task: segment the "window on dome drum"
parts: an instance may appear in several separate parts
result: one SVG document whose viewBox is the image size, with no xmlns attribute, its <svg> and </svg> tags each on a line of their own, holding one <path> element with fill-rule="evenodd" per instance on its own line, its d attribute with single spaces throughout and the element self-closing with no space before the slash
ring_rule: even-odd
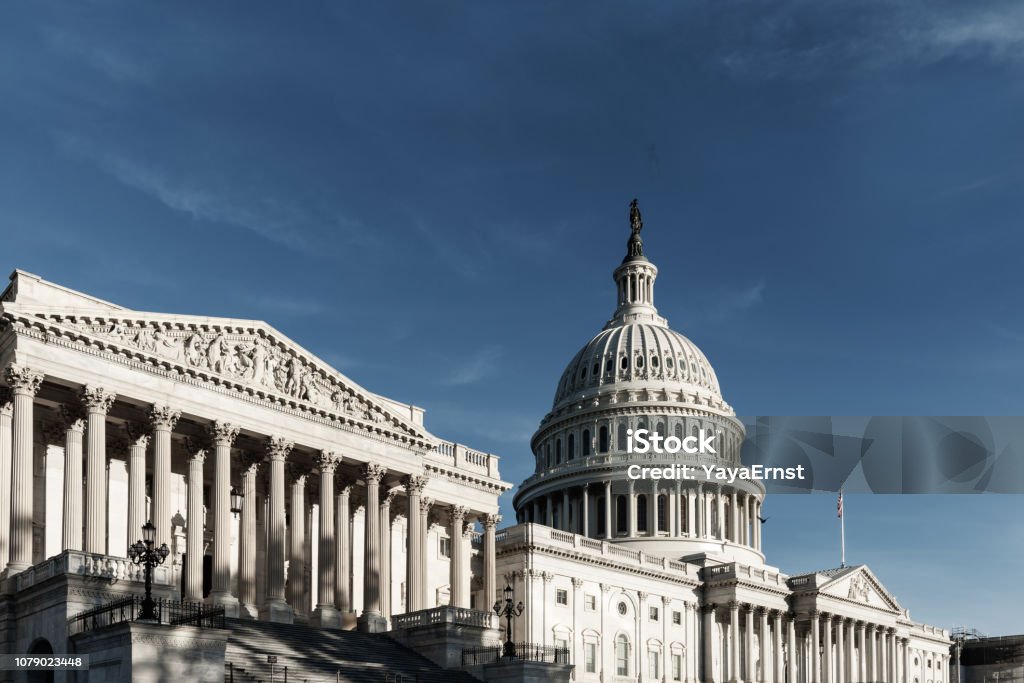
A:
<svg viewBox="0 0 1024 683">
<path fill-rule="evenodd" d="M 608 358 L 605 365 L 605 372 L 610 375 L 614 370 L 614 362 L 612 358 Z"/>
<path fill-rule="evenodd" d="M 651 367 L 657 369 L 659 366 L 659 360 L 657 356 L 652 356 L 651 359 Z"/>
<path fill-rule="evenodd" d="M 673 361 L 672 357 L 667 357 L 666 360 L 666 366 L 670 369 L 672 369 L 674 365 L 674 361 Z"/>
<path fill-rule="evenodd" d="M 585 379 L 586 375 L 586 367 L 582 367 L 580 371 L 580 378 L 581 380 Z"/>
<path fill-rule="evenodd" d="M 556 589 L 556 604 L 563 605 L 568 605 L 567 590 L 563 589 Z"/>
<path fill-rule="evenodd" d="M 607 426 L 602 425 L 599 430 L 599 438 L 598 451 L 601 453 L 606 453 L 609 447 L 608 430 Z"/>
<path fill-rule="evenodd" d="M 562 443 L 560 438 L 556 440 L 556 449 L 555 460 L 556 464 L 560 464 L 562 460 Z"/>
<path fill-rule="evenodd" d="M 617 533 L 625 533 L 628 531 L 627 522 L 627 504 L 626 497 L 622 495 L 616 496 L 616 527 Z"/>
<path fill-rule="evenodd" d="M 591 443 L 590 434 L 589 430 L 584 430 L 582 434 L 581 453 L 582 456 L 589 456 L 591 451 Z"/>
<path fill-rule="evenodd" d="M 597 498 L 597 529 L 596 531 L 597 535 L 602 536 L 606 533 L 606 522 L 604 510 L 605 510 L 605 498 L 602 496 Z"/>
<path fill-rule="evenodd" d="M 619 451 L 624 452 L 627 450 L 627 442 L 628 434 L 627 436 L 628 423 L 625 421 L 620 421 L 617 432 L 617 447 Z"/>
<path fill-rule="evenodd" d="M 642 369 L 644 366 L 644 360 L 642 356 L 637 356 L 635 360 L 635 365 L 638 369 Z"/>
<path fill-rule="evenodd" d="M 674 432 L 675 436 L 682 441 L 684 435 L 682 423 L 678 423 L 675 425 Z"/>
<path fill-rule="evenodd" d="M 599 361 L 595 361 L 593 365 L 591 374 L 595 377 L 599 374 L 600 368 L 600 363 Z"/>
<path fill-rule="evenodd" d="M 658 422 L 657 426 L 655 431 L 660 435 L 664 437 L 668 435 L 666 431 L 666 427 L 664 422 Z"/>
<path fill-rule="evenodd" d="M 569 434 L 567 441 L 567 460 L 572 460 L 575 456 L 575 434 Z"/>
<path fill-rule="evenodd" d="M 619 634 L 615 640 L 615 650 L 616 672 L 616 676 L 629 676 L 629 642 L 628 637 L 624 634 Z"/>
<path fill-rule="evenodd" d="M 623 356 L 620 361 L 620 368 L 623 370 L 627 370 L 629 366 L 629 360 L 627 356 Z"/>
<path fill-rule="evenodd" d="M 645 532 L 648 530 L 647 523 L 648 519 L 647 508 L 647 498 L 646 494 L 641 494 L 636 497 L 637 515 L 637 531 Z"/>
<path fill-rule="evenodd" d="M 657 527 L 658 531 L 667 531 L 666 496 L 664 495 L 658 495 L 656 506 L 657 508 L 658 525 Z"/>
</svg>

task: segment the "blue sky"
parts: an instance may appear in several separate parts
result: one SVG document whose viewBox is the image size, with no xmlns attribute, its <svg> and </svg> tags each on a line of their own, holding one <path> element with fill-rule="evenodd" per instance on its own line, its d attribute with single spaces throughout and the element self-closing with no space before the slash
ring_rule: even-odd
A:
<svg viewBox="0 0 1024 683">
<path fill-rule="evenodd" d="M 1014 2 L 593 2 L 304 3 L 134 4 L 98 2 L 4 6 L 0 34 L 0 268 L 18 267 L 133 308 L 265 319 L 371 390 L 424 406 L 434 432 L 503 455 L 503 475 L 514 482 L 531 471 L 527 439 L 549 406 L 562 367 L 613 311 L 611 271 L 623 254 L 628 200 L 640 197 L 648 252 L 661 270 L 655 296 L 660 312 L 705 350 L 739 414 L 1024 414 L 1024 322 L 1019 258 L 1024 242 L 1024 5 Z M 916 618 L 947 626 L 964 623 L 991 634 L 1023 631 L 1021 592 L 996 595 L 1024 572 L 1024 526 L 1017 497 L 849 496 L 848 559 L 869 564 Z M 833 495 L 770 498 L 765 543 L 771 562 L 791 574 L 835 564 L 838 556 Z"/>
</svg>

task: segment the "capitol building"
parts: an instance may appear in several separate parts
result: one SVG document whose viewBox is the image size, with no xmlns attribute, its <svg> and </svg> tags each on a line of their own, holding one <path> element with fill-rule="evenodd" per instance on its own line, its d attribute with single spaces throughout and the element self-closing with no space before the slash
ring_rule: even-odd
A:
<svg viewBox="0 0 1024 683">
<path fill-rule="evenodd" d="M 134 311 L 17 270 L 0 298 L 0 613 L 0 654 L 88 655 L 88 669 L 51 671 L 1 670 L 0 680 L 114 681 L 271 680 L 275 667 L 290 667 L 292 680 L 550 680 L 715 683 L 948 683 L 950 638 L 943 629 L 915 622 L 866 565 L 787 573 L 767 563 L 762 550 L 764 487 L 754 479 L 729 484 L 703 479 L 638 479 L 627 476 L 629 466 L 739 466 L 744 432 L 705 354 L 657 313 L 654 295 L 658 270 L 645 253 L 639 208 L 633 203 L 625 258 L 613 271 L 615 305 L 610 319 L 569 362 L 555 386 L 553 403 L 530 442 L 534 471 L 514 492 L 515 520 L 499 518 L 499 499 L 513 487 L 501 477 L 498 457 L 428 432 L 424 409 L 374 394 L 262 321 Z M 507 585 L 525 609 L 512 623 L 512 641 L 563 654 L 545 662 L 543 678 L 485 656 L 507 634 L 492 608 Z M 715 434 L 715 453 L 643 454 L 627 452 L 629 429 L 679 437 Z M 152 547 L 167 549 L 150 574 L 158 618 L 137 618 L 146 572 L 135 560 L 146 522 L 152 522 Z"/>
</svg>

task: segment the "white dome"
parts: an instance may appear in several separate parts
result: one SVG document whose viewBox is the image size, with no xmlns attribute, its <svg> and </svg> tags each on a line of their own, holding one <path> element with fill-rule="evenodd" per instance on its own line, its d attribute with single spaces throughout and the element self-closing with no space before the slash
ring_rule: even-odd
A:
<svg viewBox="0 0 1024 683">
<path fill-rule="evenodd" d="M 716 398 L 721 399 L 721 391 L 714 370 L 701 350 L 686 337 L 662 323 L 633 323 L 611 324 L 600 332 L 579 351 L 563 372 L 553 403 L 553 408 L 566 401 L 576 401 L 601 393 L 605 390 L 640 389 L 699 392 L 711 392 Z"/>
</svg>

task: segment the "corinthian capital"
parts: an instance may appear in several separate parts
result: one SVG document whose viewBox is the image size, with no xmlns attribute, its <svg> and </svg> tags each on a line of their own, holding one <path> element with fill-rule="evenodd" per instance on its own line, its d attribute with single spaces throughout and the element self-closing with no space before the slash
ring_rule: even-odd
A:
<svg viewBox="0 0 1024 683">
<path fill-rule="evenodd" d="M 427 477 L 419 475 L 410 475 L 405 477 L 402 482 L 406 490 L 408 495 L 421 495 L 428 481 Z"/>
<path fill-rule="evenodd" d="M 33 396 L 37 393 L 43 381 L 43 374 L 21 365 L 10 365 L 5 370 L 5 379 L 13 394 L 17 394 Z"/>
<path fill-rule="evenodd" d="M 230 447 L 233 443 L 239 432 L 239 427 L 219 420 L 212 423 L 208 426 L 209 434 L 215 445 Z"/>
<path fill-rule="evenodd" d="M 453 520 L 456 520 L 456 523 L 460 523 L 465 517 L 468 511 L 467 507 L 460 505 L 452 505 L 450 508 L 450 513 Z"/>
<path fill-rule="evenodd" d="M 154 405 L 150 410 L 149 416 L 152 426 L 156 429 L 160 429 L 169 431 L 173 429 L 180 417 L 180 411 L 165 405 Z"/>
<path fill-rule="evenodd" d="M 482 523 L 485 528 L 493 528 L 497 526 L 501 521 L 502 518 L 499 514 L 489 513 L 484 515 L 482 519 Z"/>
<path fill-rule="evenodd" d="M 276 436 L 269 436 L 267 442 L 267 454 L 271 460 L 285 460 L 292 450 L 294 443 L 284 437 Z"/>
<path fill-rule="evenodd" d="M 81 393 L 81 400 L 86 409 L 90 413 L 106 414 L 112 406 L 117 395 L 101 387 L 93 386 L 86 386 Z"/>
<path fill-rule="evenodd" d="M 124 427 L 131 445 L 138 446 L 144 449 L 147 448 L 151 440 L 151 434 L 145 425 L 133 422 L 127 422 Z"/>
<path fill-rule="evenodd" d="M 315 461 L 320 471 L 321 475 L 325 477 L 332 476 L 341 459 L 335 452 L 328 450 L 320 450 L 315 457 Z"/>
<path fill-rule="evenodd" d="M 249 451 L 244 451 L 239 458 L 239 464 L 243 474 L 251 474 L 255 475 L 258 471 L 259 466 L 263 459 L 262 455 Z"/>
<path fill-rule="evenodd" d="M 363 474 L 368 483 L 372 482 L 378 485 L 387 472 L 386 468 L 381 465 L 374 463 L 366 463 L 363 467 Z"/>
</svg>

